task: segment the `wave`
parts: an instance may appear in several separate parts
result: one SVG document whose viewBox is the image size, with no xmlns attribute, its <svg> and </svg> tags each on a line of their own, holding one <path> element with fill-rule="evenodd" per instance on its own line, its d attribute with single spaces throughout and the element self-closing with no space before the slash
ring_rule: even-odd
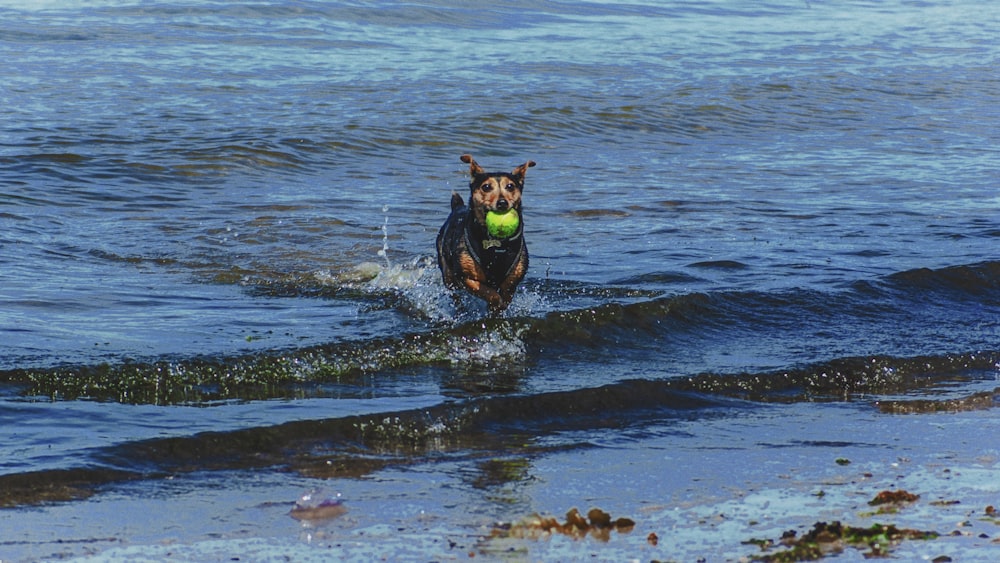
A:
<svg viewBox="0 0 1000 563">
<path fill-rule="evenodd" d="M 546 312 L 520 311 L 502 319 L 455 313 L 440 287 L 426 285 L 422 277 L 426 263 L 403 268 L 372 267 L 340 280 L 335 288 L 349 288 L 351 297 L 384 299 L 407 314 L 426 320 L 426 330 L 234 356 L 157 359 L 119 363 L 0 371 L 0 380 L 16 385 L 21 394 L 141 403 L 200 403 L 227 400 L 323 395 L 322 383 L 355 384 L 371 374 L 419 366 L 457 365 L 506 373 L 527 369 L 534 362 L 555 357 L 599 360 L 603 357 L 630 354 L 672 365 L 680 355 L 744 341 L 747 349 L 766 352 L 792 366 L 797 356 L 784 350 L 798 347 L 811 351 L 816 341 L 836 343 L 825 350 L 841 350 L 857 356 L 879 355 L 963 354 L 969 351 L 995 349 L 997 331 L 1000 330 L 1000 261 L 937 270 L 915 270 L 856 285 L 840 293 L 810 290 L 701 292 L 663 296 L 648 291 L 594 288 L 595 306 Z M 347 289 L 322 290 L 315 284 L 302 291 L 326 297 Z M 563 287 L 536 286 L 540 302 Z M 921 336 L 900 340 L 899 331 L 921 331 Z M 290 292 L 279 285 L 255 288 L 260 291 Z M 801 356 L 815 362 L 814 352 Z"/>
<path fill-rule="evenodd" d="M 947 356 L 903 358 L 845 358 L 786 371 L 732 375 L 709 374 L 661 380 L 632 379 L 600 386 L 548 393 L 493 395 L 446 402 L 425 408 L 314 420 L 299 420 L 276 425 L 134 441 L 92 449 L 82 466 L 0 475 L 0 506 L 13 506 L 83 498 L 112 483 L 202 471 L 276 467 L 314 477 L 357 477 L 388 466 L 412 464 L 443 454 L 456 458 L 474 458 L 512 452 L 528 455 L 569 447 L 594 447 L 586 440 L 579 442 L 572 438 L 574 432 L 646 430 L 651 422 L 720 416 L 764 402 L 866 400 L 885 413 L 901 414 L 995 408 L 1000 388 L 959 398 L 943 395 L 937 399 L 879 401 L 873 393 L 890 395 L 917 390 L 932 392 L 942 387 L 942 379 L 962 378 L 994 381 L 1000 365 L 1000 352 Z M 547 439 L 560 434 L 564 439 Z"/>
<path fill-rule="evenodd" d="M 897 273 L 888 277 L 888 283 L 898 289 L 923 296 L 929 294 L 942 294 L 964 300 L 971 299 L 984 300 L 995 305 L 1000 297 L 1000 261 L 988 261 L 976 264 L 955 266 L 935 270 L 924 268 Z"/>
<path fill-rule="evenodd" d="M 677 388 L 695 392 L 718 394 L 741 399 L 763 402 L 827 401 L 846 400 L 882 395 L 896 395 L 919 390 L 932 390 L 958 380 L 994 380 L 1000 371 L 1000 350 L 974 353 L 908 357 L 874 356 L 841 358 L 788 370 L 732 375 L 705 374 L 689 378 Z"/>
</svg>

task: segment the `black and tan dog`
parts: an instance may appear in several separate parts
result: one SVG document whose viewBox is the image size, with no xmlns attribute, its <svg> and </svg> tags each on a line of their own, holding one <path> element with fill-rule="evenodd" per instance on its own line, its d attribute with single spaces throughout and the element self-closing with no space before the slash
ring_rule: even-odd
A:
<svg viewBox="0 0 1000 563">
<path fill-rule="evenodd" d="M 461 155 L 461 160 L 470 165 L 470 197 L 468 206 L 457 192 L 452 194 L 450 215 L 439 231 L 436 244 L 439 264 L 445 285 L 451 289 L 464 289 L 486 301 L 492 314 L 497 314 L 505 310 L 511 302 L 517 287 L 527 272 L 529 259 L 523 233 L 522 194 L 526 170 L 536 164 L 531 160 L 517 167 L 511 173 L 487 173 L 469 154 Z M 521 218 L 514 234 L 505 238 L 496 238 L 490 235 L 486 225 L 486 215 L 488 211 L 503 212 L 514 209 Z"/>
</svg>

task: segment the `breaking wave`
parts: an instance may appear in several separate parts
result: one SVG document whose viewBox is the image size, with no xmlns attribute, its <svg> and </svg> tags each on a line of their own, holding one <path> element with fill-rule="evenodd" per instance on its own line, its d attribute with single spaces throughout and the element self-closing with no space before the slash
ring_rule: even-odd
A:
<svg viewBox="0 0 1000 563">
<path fill-rule="evenodd" d="M 890 349 L 899 357 L 938 354 L 943 358 L 991 357 L 1000 331 L 1000 261 L 968 266 L 904 272 L 835 293 L 802 289 L 776 292 L 705 292 L 647 297 L 642 291 L 628 291 L 593 307 L 493 318 L 458 314 L 440 288 L 426 283 L 422 265 L 396 270 L 373 268 L 366 291 L 404 294 L 398 301 L 414 315 L 434 318 L 426 330 L 392 336 L 332 342 L 319 345 L 233 356 L 155 359 L 147 361 L 0 371 L 0 381 L 10 383 L 21 395 L 120 401 L 130 403 L 193 403 L 231 399 L 255 399 L 322 394 L 322 389 L 308 389 L 308 385 L 329 382 L 349 384 L 376 373 L 428 365 L 454 365 L 483 369 L 522 370 L 540 360 L 555 357 L 587 359 L 606 353 L 644 355 L 666 363 L 693 343 L 747 341 L 750 347 L 788 335 L 803 342 L 821 339 L 837 342 L 849 355 L 876 356 Z M 898 338 L 898 325 L 940 325 L 937 351 L 925 340 L 911 350 Z M 554 291 L 541 287 L 540 298 Z"/>
<path fill-rule="evenodd" d="M 619 431 L 640 430 L 652 422 L 719 415 L 763 402 L 862 400 L 889 414 L 994 408 L 1000 398 L 1000 388 L 957 398 L 943 395 L 937 399 L 878 400 L 880 396 L 916 391 L 930 392 L 958 379 L 994 382 L 1000 374 L 1000 352 L 953 356 L 902 358 L 845 358 L 785 371 L 725 375 L 707 374 L 664 380 L 627 380 L 596 387 L 546 393 L 489 395 L 446 402 L 426 408 L 315 420 L 299 420 L 276 425 L 128 442 L 94 449 L 80 467 L 23 472 L 0 476 L 0 507 L 83 498 L 110 483 L 167 476 L 198 471 L 277 467 L 315 477 L 356 477 L 392 465 L 415 463 L 432 455 L 474 457 L 516 451 L 526 455 L 564 447 L 586 447 L 585 443 L 545 439 L 554 436 L 604 429 Z"/>
</svg>

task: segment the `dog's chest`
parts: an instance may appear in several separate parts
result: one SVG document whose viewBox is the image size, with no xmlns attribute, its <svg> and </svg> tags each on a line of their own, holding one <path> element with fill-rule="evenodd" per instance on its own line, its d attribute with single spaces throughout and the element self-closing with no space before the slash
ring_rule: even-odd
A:
<svg viewBox="0 0 1000 563">
<path fill-rule="evenodd" d="M 468 241 L 470 247 L 485 271 L 489 282 L 496 284 L 506 279 L 513 268 L 521 258 L 522 254 L 527 251 L 521 233 L 509 239 L 502 239 L 486 238 L 479 241 Z"/>
</svg>

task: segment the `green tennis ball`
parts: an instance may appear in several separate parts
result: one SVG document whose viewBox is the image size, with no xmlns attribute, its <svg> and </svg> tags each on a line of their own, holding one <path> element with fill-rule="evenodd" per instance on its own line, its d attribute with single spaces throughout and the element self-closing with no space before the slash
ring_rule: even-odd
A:
<svg viewBox="0 0 1000 563">
<path fill-rule="evenodd" d="M 486 224 L 489 234 L 493 237 L 504 239 L 512 236 L 517 232 L 519 225 L 519 216 L 517 211 L 512 208 L 507 211 L 502 213 L 492 211 L 488 211 L 486 215 Z"/>
</svg>

